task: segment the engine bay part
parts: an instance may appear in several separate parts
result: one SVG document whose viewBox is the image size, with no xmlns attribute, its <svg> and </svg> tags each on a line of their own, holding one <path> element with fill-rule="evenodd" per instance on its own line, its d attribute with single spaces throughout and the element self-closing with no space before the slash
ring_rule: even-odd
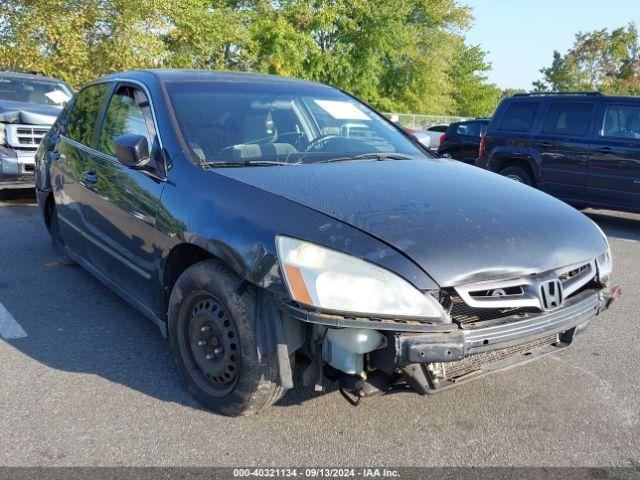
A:
<svg viewBox="0 0 640 480">
<path fill-rule="evenodd" d="M 386 337 L 374 330 L 366 329 L 355 329 L 351 328 L 339 329 L 329 328 L 323 342 L 322 351 L 323 358 L 328 364 L 345 373 L 353 375 L 360 375 L 364 370 L 364 354 L 385 346 L 386 342 Z"/>
</svg>

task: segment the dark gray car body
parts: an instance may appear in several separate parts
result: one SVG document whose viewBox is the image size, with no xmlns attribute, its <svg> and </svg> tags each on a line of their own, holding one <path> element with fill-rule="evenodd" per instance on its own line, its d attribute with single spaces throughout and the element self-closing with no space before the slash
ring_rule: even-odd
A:
<svg viewBox="0 0 640 480">
<path fill-rule="evenodd" d="M 549 274 L 559 268 L 591 261 L 607 251 L 607 241 L 591 220 L 569 206 L 545 194 L 492 173 L 451 160 L 433 158 L 425 151 L 425 159 L 352 162 L 263 167 L 203 169 L 185 155 L 186 147 L 177 132 L 162 82 L 188 80 L 266 85 L 271 88 L 326 89 L 330 87 L 302 81 L 262 76 L 169 71 L 116 74 L 99 80 L 111 93 L 119 85 L 131 85 L 143 90 L 150 99 L 160 145 L 159 169 L 153 172 L 131 169 L 95 150 L 95 145 L 80 145 L 65 136 L 64 114 L 39 148 L 36 171 L 38 200 L 46 216 L 48 203 L 55 201 L 62 235 L 74 259 L 166 331 L 168 298 L 178 275 L 191 264 L 210 255 L 227 265 L 240 279 L 258 287 L 281 307 L 284 325 L 287 307 L 292 318 L 312 323 L 341 322 L 320 312 L 305 311 L 292 304 L 278 264 L 275 239 L 278 234 L 301 239 L 364 259 L 393 272 L 426 293 L 473 283 Z M 431 335 L 426 343 L 440 342 L 427 357 L 431 362 L 448 356 L 454 360 L 476 353 L 475 348 L 500 348 L 508 345 L 488 345 L 502 330 L 482 331 L 469 338 L 469 328 L 454 322 L 443 324 L 387 324 L 384 328 L 395 332 L 416 331 Z M 575 299 L 569 311 L 541 314 L 529 329 L 508 337 L 509 345 L 573 329 L 606 307 L 600 284 Z M 273 317 L 264 318 L 265 353 L 273 352 L 276 333 Z M 371 321 L 344 317 L 362 328 L 378 328 Z M 388 345 L 400 345 L 400 336 Z"/>
</svg>

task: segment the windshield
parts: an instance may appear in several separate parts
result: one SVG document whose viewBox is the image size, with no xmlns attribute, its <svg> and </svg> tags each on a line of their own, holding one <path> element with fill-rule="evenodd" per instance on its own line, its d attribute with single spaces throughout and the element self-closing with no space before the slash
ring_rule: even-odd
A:
<svg viewBox="0 0 640 480">
<path fill-rule="evenodd" d="M 16 78 L 0 77 L 0 100 L 6 100 L 19 102 L 34 103 L 59 107 L 63 107 L 72 95 L 71 91 L 64 83 L 24 78 Z"/>
<path fill-rule="evenodd" d="M 264 165 L 268 162 L 311 163 L 336 159 L 345 160 L 370 158 L 367 154 L 380 159 L 392 158 L 395 152 L 398 157 L 424 157 L 423 153 L 393 126 L 374 112 L 350 97 L 328 87 L 287 82 L 168 82 L 167 88 L 179 129 L 195 160 L 210 166 L 220 166 L 226 164 Z"/>
</svg>

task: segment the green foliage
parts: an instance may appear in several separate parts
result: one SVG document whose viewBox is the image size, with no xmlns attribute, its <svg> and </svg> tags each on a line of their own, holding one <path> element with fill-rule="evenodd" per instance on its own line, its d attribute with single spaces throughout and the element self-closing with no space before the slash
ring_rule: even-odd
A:
<svg viewBox="0 0 640 480">
<path fill-rule="evenodd" d="M 486 82 L 485 73 L 491 68 L 484 59 L 485 53 L 477 47 L 466 46 L 462 34 L 472 20 L 469 8 L 458 4 L 456 0 L 235 0 L 11 0 L 0 4 L 0 65 L 2 69 L 36 71 L 63 79 L 77 87 L 89 80 L 114 71 L 145 68 L 183 68 L 254 71 L 308 79 L 339 87 L 384 110 L 471 115 L 490 114 L 500 96 L 499 90 Z"/>
<path fill-rule="evenodd" d="M 599 91 L 612 94 L 640 95 L 640 39 L 636 25 L 632 23 L 625 27 L 619 28 L 612 31 L 605 29 L 576 34 L 574 45 L 565 55 L 555 52 L 551 66 L 541 70 L 544 79 L 534 83 L 534 89 L 541 91 L 553 90 L 558 91 Z"/>
<path fill-rule="evenodd" d="M 501 100 L 505 98 L 511 97 L 517 94 L 521 94 L 528 93 L 528 91 L 524 89 L 512 88 L 508 88 L 501 91 L 500 101 Z"/>
<path fill-rule="evenodd" d="M 450 76 L 454 85 L 453 97 L 458 107 L 459 114 L 467 117 L 487 116 L 492 114 L 502 95 L 501 90 L 496 86 L 486 82 L 487 78 L 483 74 L 490 70 L 490 66 L 485 60 L 485 53 L 477 46 L 467 46 L 461 43 L 458 48 L 457 56 L 450 72 Z"/>
</svg>

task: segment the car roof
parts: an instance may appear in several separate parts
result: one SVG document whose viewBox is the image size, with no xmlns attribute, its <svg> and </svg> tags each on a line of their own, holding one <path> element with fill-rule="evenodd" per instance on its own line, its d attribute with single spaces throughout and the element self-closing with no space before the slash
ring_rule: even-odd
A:
<svg viewBox="0 0 640 480">
<path fill-rule="evenodd" d="M 273 83 L 297 85 L 304 85 L 328 88 L 333 88 L 324 84 L 310 81 L 273 75 L 239 72 L 200 70 L 161 69 L 150 69 L 146 70 L 135 70 L 110 74 L 99 80 L 132 79 L 132 80 L 151 75 L 162 82 L 186 82 L 193 81 L 222 82 L 241 82 L 245 83 L 249 82 L 258 84 L 265 83 Z"/>
<path fill-rule="evenodd" d="M 10 78 L 30 80 L 36 80 L 63 83 L 67 84 L 63 80 L 38 74 L 32 73 L 21 72 L 5 71 L 0 71 L 0 78 Z"/>
<path fill-rule="evenodd" d="M 487 118 L 472 118 L 474 119 L 463 120 L 455 122 L 450 123 L 449 126 L 455 126 L 463 124 L 479 122 L 477 123 L 486 123 L 486 124 L 490 123 L 491 119 Z"/>
<path fill-rule="evenodd" d="M 529 93 L 517 94 L 506 99 L 510 101 L 538 99 L 543 100 L 581 101 L 587 100 L 600 100 L 629 101 L 638 100 L 638 97 L 633 96 L 615 95 L 607 95 L 600 92 L 535 92 L 533 93 Z"/>
</svg>

